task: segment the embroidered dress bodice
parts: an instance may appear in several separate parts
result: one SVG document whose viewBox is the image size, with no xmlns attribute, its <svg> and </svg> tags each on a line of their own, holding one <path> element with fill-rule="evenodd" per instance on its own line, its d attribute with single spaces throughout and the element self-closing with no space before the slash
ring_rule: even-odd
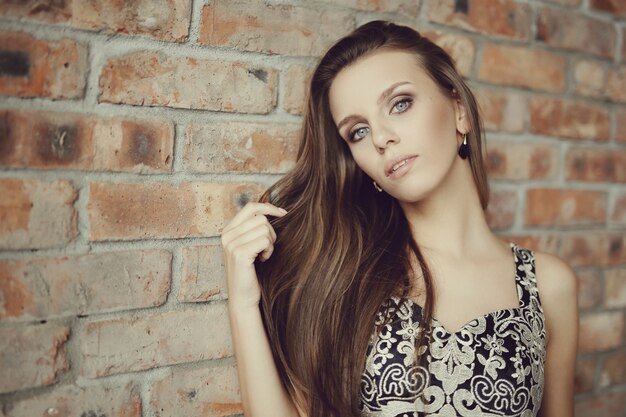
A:
<svg viewBox="0 0 626 417">
<path fill-rule="evenodd" d="M 430 354 L 426 356 L 428 368 L 414 365 L 415 353 L 415 341 L 421 316 L 421 307 L 410 299 L 393 296 L 383 304 L 375 324 L 383 324 L 383 312 L 390 306 L 394 306 L 392 322 L 382 327 L 378 334 L 373 333 L 368 346 L 366 364 L 361 383 L 361 408 L 363 417 L 390 417 L 443 416 L 480 417 L 505 416 L 536 417 L 543 397 L 544 378 L 545 340 L 544 316 L 535 279 L 534 253 L 511 242 L 510 246 L 514 257 L 516 287 L 519 301 L 518 307 L 495 311 L 471 320 L 455 333 L 450 333 L 434 318 L 432 322 L 432 335 L 430 341 Z M 426 399 L 418 398 L 423 390 Z"/>
</svg>

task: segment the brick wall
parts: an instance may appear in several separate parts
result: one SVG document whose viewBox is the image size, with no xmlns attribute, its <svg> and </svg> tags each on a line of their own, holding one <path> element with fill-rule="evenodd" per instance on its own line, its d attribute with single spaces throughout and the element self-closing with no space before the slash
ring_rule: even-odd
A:
<svg viewBox="0 0 626 417">
<path fill-rule="evenodd" d="M 480 99 L 487 131 L 488 165 L 493 191 L 488 220 L 497 232 L 525 246 L 560 255 L 576 269 L 580 283 L 581 330 L 576 385 L 576 416 L 614 416 L 626 414 L 626 3 L 620 0 L 441 0 L 265 0 L 137 0 L 129 3 L 98 0 L 0 0 L 0 403 L 0 416 L 220 416 L 242 414 L 225 305 L 227 299 L 219 241 L 220 228 L 242 206 L 293 166 L 306 79 L 317 57 L 336 39 L 366 20 L 385 18 L 413 25 L 448 50 Z"/>
</svg>

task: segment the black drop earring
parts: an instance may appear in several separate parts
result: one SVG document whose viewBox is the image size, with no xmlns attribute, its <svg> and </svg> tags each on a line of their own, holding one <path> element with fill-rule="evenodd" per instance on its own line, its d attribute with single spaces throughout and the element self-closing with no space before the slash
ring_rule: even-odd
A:
<svg viewBox="0 0 626 417">
<path fill-rule="evenodd" d="M 459 156 L 463 159 L 467 159 L 467 158 L 469 154 L 469 146 L 467 143 L 467 133 L 464 134 L 464 139 L 462 144 L 459 148 L 458 152 Z"/>
</svg>

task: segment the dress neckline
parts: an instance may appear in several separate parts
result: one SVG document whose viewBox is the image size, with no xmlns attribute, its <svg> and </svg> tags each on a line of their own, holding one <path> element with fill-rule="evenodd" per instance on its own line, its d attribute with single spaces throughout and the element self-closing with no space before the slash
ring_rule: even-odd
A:
<svg viewBox="0 0 626 417">
<path fill-rule="evenodd" d="M 518 292 L 518 305 L 515 307 L 504 308 L 489 312 L 474 318 L 462 325 L 459 329 L 454 332 L 451 332 L 441 323 L 434 317 L 432 317 L 432 321 L 436 326 L 437 328 L 442 330 L 447 334 L 452 335 L 456 335 L 464 331 L 467 327 L 483 318 L 505 312 L 512 312 L 521 310 L 523 306 L 521 297 Z M 508 242 L 513 255 L 515 284 L 517 289 L 517 284 L 521 278 L 518 272 L 518 261 L 517 252 L 518 246 L 513 242 Z M 398 299 L 407 301 L 411 305 L 423 310 L 422 306 L 418 304 L 412 299 L 407 297 L 403 297 Z"/>
</svg>

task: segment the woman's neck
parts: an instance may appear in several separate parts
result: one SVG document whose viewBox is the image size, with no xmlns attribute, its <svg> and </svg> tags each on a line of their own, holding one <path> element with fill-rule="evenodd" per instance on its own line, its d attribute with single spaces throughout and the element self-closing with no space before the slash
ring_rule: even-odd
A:
<svg viewBox="0 0 626 417">
<path fill-rule="evenodd" d="M 425 253 L 430 252 L 460 260 L 479 255 L 495 245 L 500 245 L 499 240 L 489 228 L 471 172 L 469 164 L 459 160 L 438 188 L 421 201 L 413 203 L 400 203 L 410 225 L 414 239 L 418 245 Z"/>
</svg>

